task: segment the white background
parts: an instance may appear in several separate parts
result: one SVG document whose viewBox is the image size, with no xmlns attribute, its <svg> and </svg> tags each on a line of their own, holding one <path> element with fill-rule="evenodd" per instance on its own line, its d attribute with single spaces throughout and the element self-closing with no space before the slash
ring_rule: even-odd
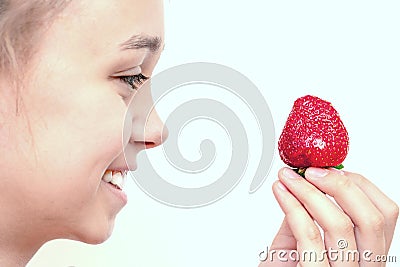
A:
<svg viewBox="0 0 400 267">
<path fill-rule="evenodd" d="M 398 165 L 400 148 L 398 119 L 399 115 L 400 65 L 400 1 L 316 1 L 206 0 L 173 0 L 166 3 L 166 47 L 156 72 L 184 63 L 202 61 L 224 64 L 241 72 L 255 83 L 265 97 L 273 114 L 277 135 L 279 135 L 294 100 L 306 94 L 314 94 L 331 101 L 339 112 L 349 132 L 351 141 L 349 156 L 344 163 L 347 170 L 362 173 L 376 184 L 396 202 L 400 203 L 398 181 L 400 177 Z M 69 241 L 53 241 L 44 246 L 28 266 L 32 267 L 55 266 L 122 266 L 143 267 L 257 266 L 259 252 L 269 245 L 282 219 L 282 213 L 274 199 L 270 188 L 278 170 L 283 164 L 277 155 L 270 173 L 261 189 L 251 196 L 247 192 L 255 170 L 250 168 L 239 185 L 226 197 L 213 205 L 198 209 L 178 209 L 162 205 L 147 196 L 131 180 L 128 184 L 129 204 L 118 216 L 113 236 L 103 245 L 91 246 Z M 400 259 L 400 231 L 396 231 L 390 254 Z M 200 132 L 205 130 L 198 125 Z"/>
</svg>

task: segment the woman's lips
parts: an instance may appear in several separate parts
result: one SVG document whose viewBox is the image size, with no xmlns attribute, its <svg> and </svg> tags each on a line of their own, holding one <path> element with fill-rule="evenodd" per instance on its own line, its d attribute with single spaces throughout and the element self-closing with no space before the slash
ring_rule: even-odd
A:
<svg viewBox="0 0 400 267">
<path fill-rule="evenodd" d="M 127 171 L 117 171 L 107 170 L 104 174 L 102 178 L 102 182 L 104 182 L 106 187 L 117 197 L 123 201 L 124 206 L 127 202 L 127 197 L 126 193 L 121 190 L 123 189 L 126 179 L 127 175 Z"/>
</svg>

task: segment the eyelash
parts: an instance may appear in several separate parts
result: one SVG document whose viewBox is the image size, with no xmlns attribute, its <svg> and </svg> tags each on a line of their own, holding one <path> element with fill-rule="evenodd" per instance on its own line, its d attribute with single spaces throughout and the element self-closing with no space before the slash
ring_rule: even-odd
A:
<svg viewBox="0 0 400 267">
<path fill-rule="evenodd" d="M 128 85 L 133 89 L 131 90 L 138 90 L 138 89 L 143 83 L 149 79 L 149 77 L 144 76 L 141 72 L 140 74 L 128 76 L 122 76 L 121 75 L 120 80 Z"/>
</svg>

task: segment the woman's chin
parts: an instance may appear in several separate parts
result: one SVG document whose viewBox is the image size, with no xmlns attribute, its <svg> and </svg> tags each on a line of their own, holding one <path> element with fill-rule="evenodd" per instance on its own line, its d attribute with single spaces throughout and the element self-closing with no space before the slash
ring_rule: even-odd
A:
<svg viewBox="0 0 400 267">
<path fill-rule="evenodd" d="M 112 233 L 114 226 L 114 220 L 110 220 L 108 223 L 98 224 L 92 226 L 88 226 L 80 229 L 73 234 L 71 238 L 67 238 L 73 240 L 82 242 L 88 244 L 95 245 L 100 244 L 104 242 L 109 239 Z"/>
</svg>

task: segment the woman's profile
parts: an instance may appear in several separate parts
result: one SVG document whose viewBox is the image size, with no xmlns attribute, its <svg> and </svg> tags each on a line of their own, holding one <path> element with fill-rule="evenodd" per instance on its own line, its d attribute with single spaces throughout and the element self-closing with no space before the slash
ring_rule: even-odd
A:
<svg viewBox="0 0 400 267">
<path fill-rule="evenodd" d="M 149 90 L 141 90 L 141 85 L 151 77 L 164 46 L 163 0 L 80 1 L 62 0 L 45 1 L 37 0 L 0 0 L 0 183 L 0 266 L 25 266 L 42 245 L 54 239 L 70 239 L 92 244 L 102 243 L 111 235 L 116 215 L 126 203 L 127 197 L 122 190 L 126 172 L 136 169 L 136 156 L 141 150 L 159 146 L 167 137 L 167 131 L 154 109 L 146 121 L 147 106 L 153 102 Z M 398 206 L 374 185 L 362 175 L 343 171 L 309 168 L 304 179 L 285 167 L 278 174 L 279 181 L 274 182 L 273 193 L 286 216 L 270 249 L 321 251 L 341 239 L 347 239 L 349 249 L 360 250 L 368 249 L 377 254 L 388 254 L 399 212 Z M 365 263 L 331 263 L 326 259 L 321 266 L 370 266 Z M 283 266 L 279 262 L 265 261 L 259 266 Z M 311 262 L 304 261 L 299 266 L 316 266 Z M 321 191 L 333 197 L 339 206 L 326 197 Z M 317 224 L 326 233 L 322 236 Z"/>
</svg>

